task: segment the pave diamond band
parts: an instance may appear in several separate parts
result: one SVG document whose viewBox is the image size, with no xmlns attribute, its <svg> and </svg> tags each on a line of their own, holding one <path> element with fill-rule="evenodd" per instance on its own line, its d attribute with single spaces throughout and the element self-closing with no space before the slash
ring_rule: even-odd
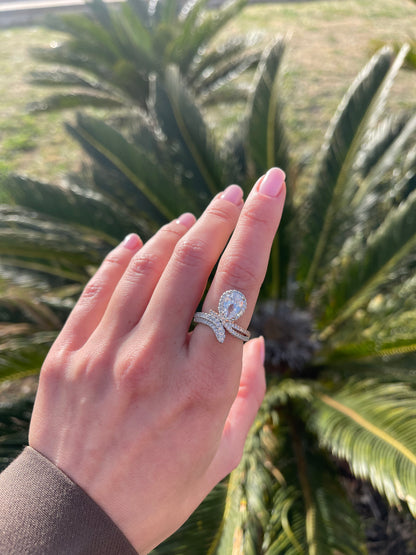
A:
<svg viewBox="0 0 416 555">
<path fill-rule="evenodd" d="M 247 306 L 247 301 L 244 295 L 240 292 L 236 290 L 228 290 L 221 295 L 218 307 L 218 313 L 212 310 L 208 313 L 204 312 L 196 312 L 194 316 L 194 322 L 207 325 L 213 330 L 218 341 L 223 344 L 225 337 L 225 331 L 227 331 L 236 338 L 240 339 L 244 342 L 248 341 L 250 337 L 250 332 L 234 323 L 244 312 Z"/>
</svg>

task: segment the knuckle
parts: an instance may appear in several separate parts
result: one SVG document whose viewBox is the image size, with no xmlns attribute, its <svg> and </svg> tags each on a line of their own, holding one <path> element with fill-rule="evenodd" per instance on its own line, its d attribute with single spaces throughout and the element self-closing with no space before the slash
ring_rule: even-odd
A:
<svg viewBox="0 0 416 555">
<path fill-rule="evenodd" d="M 119 258 L 121 257 L 117 255 L 115 251 L 111 251 L 106 257 L 103 264 L 104 270 L 106 266 L 109 267 L 115 266 L 116 268 L 120 267 L 124 267 L 123 261 Z"/>
<path fill-rule="evenodd" d="M 179 262 L 183 266 L 189 267 L 193 268 L 202 264 L 205 265 L 207 257 L 208 247 L 206 242 L 200 239 L 188 240 L 183 240 L 178 243 L 174 252 L 175 261 Z"/>
<path fill-rule="evenodd" d="M 85 287 L 81 296 L 78 302 L 80 304 L 88 303 L 93 300 L 99 297 L 102 293 L 105 287 L 104 282 L 100 278 L 96 277 L 89 281 Z"/>
<path fill-rule="evenodd" d="M 128 273 L 128 277 L 134 281 L 136 281 L 138 277 L 145 275 L 154 273 L 156 271 L 160 268 L 161 262 L 160 256 L 155 253 L 151 252 L 142 252 L 133 258 L 130 263 Z"/>
<path fill-rule="evenodd" d="M 63 372 L 70 366 L 72 358 L 72 353 L 68 351 L 65 347 L 59 349 L 56 344 L 55 344 L 50 351 L 47 356 L 42 366 L 41 371 L 41 375 L 43 379 L 45 378 L 49 379 L 58 377 L 62 376 Z"/>
<path fill-rule="evenodd" d="M 246 206 L 244 212 L 242 216 L 242 221 L 251 228 L 254 226 L 259 227 L 264 227 L 268 228 L 270 225 L 270 219 L 261 211 L 255 206 Z"/>
<path fill-rule="evenodd" d="M 230 284 L 238 284 L 238 287 L 244 289 L 250 289 L 255 286 L 256 286 L 259 280 L 259 275 L 255 268 L 250 267 L 244 262 L 242 256 L 230 255 L 223 261 L 218 269 L 217 273 L 222 274 Z"/>
<path fill-rule="evenodd" d="M 160 234 L 165 237 L 168 241 L 172 241 L 177 242 L 183 235 L 183 230 L 181 226 L 179 226 L 175 223 L 170 222 L 172 223 L 167 224 L 160 229 Z"/>
<path fill-rule="evenodd" d="M 225 205 L 214 203 L 207 210 L 207 214 L 211 217 L 213 217 L 221 223 L 228 222 L 230 221 L 230 212 L 229 208 L 232 206 L 230 202 Z"/>
<path fill-rule="evenodd" d="M 122 391 L 127 392 L 134 396 L 141 395 L 149 396 L 156 392 L 160 384 L 157 373 L 151 370 L 154 366 L 155 362 L 154 357 L 144 345 L 140 349 L 140 358 L 136 353 L 132 352 L 122 354 L 119 358 L 114 372 L 117 385 Z"/>
</svg>

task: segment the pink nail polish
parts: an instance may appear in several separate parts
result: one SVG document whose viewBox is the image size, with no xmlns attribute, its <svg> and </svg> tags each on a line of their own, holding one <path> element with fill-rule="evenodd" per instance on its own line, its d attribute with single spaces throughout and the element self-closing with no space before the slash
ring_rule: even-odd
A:
<svg viewBox="0 0 416 555">
<path fill-rule="evenodd" d="M 127 235 L 121 244 L 126 248 L 131 250 L 135 250 L 141 243 L 141 241 L 138 235 L 134 233 L 130 233 L 132 234 Z"/>
<path fill-rule="evenodd" d="M 239 205 L 241 204 L 243 197 L 243 192 L 241 188 L 237 185 L 232 185 L 228 186 L 220 196 L 220 198 L 228 201 L 238 206 Z"/>
<path fill-rule="evenodd" d="M 196 219 L 194 215 L 190 213 L 183 213 L 176 221 L 176 223 L 184 226 L 189 229 L 194 224 Z"/>
<path fill-rule="evenodd" d="M 271 168 L 266 174 L 259 187 L 259 192 L 264 195 L 271 197 L 277 197 L 283 188 L 283 184 L 285 180 L 285 173 L 279 168 Z"/>
</svg>

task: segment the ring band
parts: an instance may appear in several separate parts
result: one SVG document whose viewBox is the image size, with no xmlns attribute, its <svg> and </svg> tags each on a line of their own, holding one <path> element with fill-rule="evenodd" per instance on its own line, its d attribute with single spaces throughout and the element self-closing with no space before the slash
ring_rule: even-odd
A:
<svg viewBox="0 0 416 555">
<path fill-rule="evenodd" d="M 250 339 L 250 332 L 234 323 L 243 314 L 247 307 L 247 301 L 243 293 L 236 290 L 226 290 L 221 297 L 218 306 L 218 313 L 212 310 L 208 313 L 204 312 L 196 312 L 194 316 L 194 322 L 209 326 L 214 332 L 217 339 L 220 343 L 224 343 L 226 330 L 235 337 L 245 342 Z"/>
</svg>

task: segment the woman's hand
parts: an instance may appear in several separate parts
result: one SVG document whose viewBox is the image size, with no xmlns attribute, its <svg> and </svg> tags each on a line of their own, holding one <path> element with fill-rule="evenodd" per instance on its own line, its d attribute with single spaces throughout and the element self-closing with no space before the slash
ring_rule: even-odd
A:
<svg viewBox="0 0 416 555">
<path fill-rule="evenodd" d="M 144 245 L 134 233 L 109 254 L 86 288 L 43 364 L 28 443 L 55 464 L 88 493 L 111 517 L 139 553 L 146 553 L 175 531 L 189 516 L 212 488 L 239 463 L 247 434 L 264 396 L 265 382 L 263 366 L 264 346 L 262 337 L 245 343 L 227 333 L 223 344 L 218 342 L 212 330 L 207 325 L 199 325 L 190 333 L 189 328 L 210 274 L 220 257 L 219 264 L 203 306 L 203 311 L 216 310 L 222 292 L 236 288 L 247 297 L 248 308 L 237 323 L 247 328 L 266 271 L 270 249 L 282 214 L 285 194 L 284 173 L 275 167 L 257 182 L 244 205 L 240 188 L 233 184 L 212 201 L 198 221 L 188 213 L 165 226 Z"/>
</svg>

